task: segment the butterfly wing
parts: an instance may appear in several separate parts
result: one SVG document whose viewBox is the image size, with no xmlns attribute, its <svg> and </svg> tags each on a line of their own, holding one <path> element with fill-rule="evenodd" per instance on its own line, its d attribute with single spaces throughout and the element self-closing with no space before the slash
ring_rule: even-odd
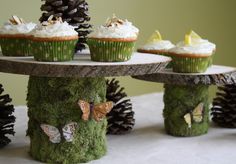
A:
<svg viewBox="0 0 236 164">
<path fill-rule="evenodd" d="M 66 125 L 62 128 L 63 134 L 63 136 L 67 142 L 72 142 L 74 138 L 75 133 L 77 125 L 77 123 L 76 122 L 72 122 Z"/>
<path fill-rule="evenodd" d="M 93 111 L 93 117 L 96 121 L 100 121 L 106 117 L 106 115 L 110 112 L 114 105 L 113 102 L 109 101 L 111 102 L 107 102 L 95 105 Z"/>
<path fill-rule="evenodd" d="M 193 127 L 192 126 L 192 122 L 191 115 L 190 113 L 187 113 L 184 117 L 185 122 L 187 123 L 189 128 Z"/>
<path fill-rule="evenodd" d="M 78 103 L 79 107 L 80 107 L 83 114 L 82 113 L 82 118 L 85 122 L 86 121 L 89 119 L 90 113 L 90 104 L 88 102 L 81 100 L 79 100 Z"/>
<path fill-rule="evenodd" d="M 61 141 L 61 136 L 59 131 L 56 127 L 49 125 L 45 124 L 41 124 L 40 126 L 41 128 L 44 132 L 49 138 L 49 140 L 53 143 L 60 143 Z"/>
<path fill-rule="evenodd" d="M 203 118 L 203 115 L 204 105 L 205 104 L 201 103 L 193 110 L 192 114 L 193 116 L 193 120 L 197 123 L 198 123 L 202 122 Z"/>
</svg>

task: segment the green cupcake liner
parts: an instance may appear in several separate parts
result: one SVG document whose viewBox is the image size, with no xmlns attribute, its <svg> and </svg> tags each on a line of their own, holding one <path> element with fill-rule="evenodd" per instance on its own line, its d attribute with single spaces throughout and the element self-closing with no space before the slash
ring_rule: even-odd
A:
<svg viewBox="0 0 236 164">
<path fill-rule="evenodd" d="M 26 38 L 6 38 L 2 37 L 1 39 L 0 37 L 0 43 L 3 56 L 29 56 L 30 54 L 30 41 Z"/>
<path fill-rule="evenodd" d="M 134 50 L 135 44 L 135 42 L 131 42 L 113 41 L 107 41 L 95 39 L 88 39 L 87 42 L 89 46 L 91 55 L 91 59 L 92 61 L 107 62 L 120 62 L 127 61 L 132 58 L 131 57 Z"/>
<path fill-rule="evenodd" d="M 182 57 L 172 56 L 173 71 L 175 72 L 182 73 L 202 73 L 206 71 L 212 61 L 212 57 L 211 56 L 209 57 L 196 58 L 186 57 Z"/>
<path fill-rule="evenodd" d="M 74 56 L 75 47 L 77 42 L 77 40 L 67 40 L 65 41 L 32 41 L 32 52 L 34 56 L 34 59 L 38 61 L 59 62 L 62 61 L 68 61 L 73 60 Z"/>
</svg>

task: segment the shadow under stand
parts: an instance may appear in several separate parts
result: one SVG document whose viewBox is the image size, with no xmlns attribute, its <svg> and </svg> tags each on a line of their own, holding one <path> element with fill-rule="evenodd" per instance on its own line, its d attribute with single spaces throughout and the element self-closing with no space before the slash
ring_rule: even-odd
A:
<svg viewBox="0 0 236 164">
<path fill-rule="evenodd" d="M 212 66 L 204 73 L 175 73 L 170 69 L 165 69 L 156 74 L 152 74 L 141 76 L 133 76 L 133 78 L 148 81 L 163 83 L 165 83 L 164 103 L 165 105 L 163 113 L 164 117 L 165 128 L 167 133 L 174 136 L 180 136 L 185 137 L 202 135 L 208 132 L 209 124 L 209 99 L 208 90 L 210 85 L 217 85 L 236 84 L 236 69 L 231 67 L 219 66 Z"/>
<path fill-rule="evenodd" d="M 87 162 L 102 157 L 107 152 L 106 141 L 106 128 L 107 122 L 105 119 L 99 122 L 92 119 L 85 121 L 81 118 L 82 112 L 77 103 L 80 99 L 88 102 L 101 103 L 106 101 L 106 88 L 105 77 L 114 76 L 145 75 L 145 74 L 156 73 L 166 66 L 171 59 L 170 58 L 154 55 L 149 55 L 134 53 L 132 58 L 129 62 L 115 63 L 102 63 L 90 61 L 89 55 L 76 56 L 75 61 L 59 63 L 55 62 L 51 63 L 40 62 L 34 61 L 32 57 L 0 57 L 0 72 L 30 75 L 28 86 L 28 91 L 27 100 L 29 121 L 27 134 L 30 138 L 30 153 L 32 157 L 40 161 L 51 163 L 61 163 L 68 164 L 82 162 Z M 42 127 L 46 128 L 43 131 Z"/>
</svg>

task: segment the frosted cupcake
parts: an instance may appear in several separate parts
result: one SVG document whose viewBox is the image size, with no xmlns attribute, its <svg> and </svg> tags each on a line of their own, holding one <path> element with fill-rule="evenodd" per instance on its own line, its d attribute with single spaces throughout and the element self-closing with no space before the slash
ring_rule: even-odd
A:
<svg viewBox="0 0 236 164">
<path fill-rule="evenodd" d="M 12 18 L 0 28 L 0 42 L 2 53 L 5 56 L 29 56 L 30 52 L 30 43 L 29 41 L 30 33 L 36 26 L 36 24 L 29 22 L 31 23 L 26 23 L 23 19 L 16 16 L 12 16 Z"/>
<path fill-rule="evenodd" d="M 157 54 L 160 55 L 169 56 L 169 51 L 170 49 L 175 47 L 176 46 L 169 41 L 170 40 L 163 40 L 161 35 L 159 31 L 155 31 L 152 35 L 148 40 L 147 43 L 139 48 L 138 47 L 138 52 L 145 53 Z M 167 67 L 171 67 L 171 62 L 170 64 L 169 63 Z"/>
<path fill-rule="evenodd" d="M 193 31 L 190 32 L 190 33 L 185 36 L 185 41 L 178 43 L 176 47 L 170 50 L 170 54 L 173 60 L 172 62 L 173 64 L 173 72 L 190 73 L 200 73 L 205 72 L 212 62 L 212 56 L 214 53 L 216 49 L 216 44 L 212 43 L 207 40 L 203 39 L 197 34 Z"/>
<path fill-rule="evenodd" d="M 51 62 L 64 61 L 68 61 L 73 60 L 76 44 L 78 40 L 78 33 L 73 29 L 76 28 L 72 26 L 67 23 L 68 22 L 63 22 L 61 18 L 56 18 L 58 19 L 52 21 L 53 17 L 49 17 L 48 21 L 44 22 L 35 29 L 32 34 L 33 34 L 32 43 L 32 50 L 34 55 L 34 59 L 38 61 L 46 61 Z"/>
<path fill-rule="evenodd" d="M 94 61 L 107 62 L 121 62 L 126 61 L 130 59 L 134 50 L 135 43 L 137 39 L 139 31 L 136 27 L 132 25 L 132 23 L 127 20 L 124 21 L 114 16 L 113 17 L 113 18 L 107 20 L 106 24 L 95 29 L 93 33 L 91 33 L 88 37 L 87 43 L 88 43 L 91 55 L 91 59 Z"/>
</svg>

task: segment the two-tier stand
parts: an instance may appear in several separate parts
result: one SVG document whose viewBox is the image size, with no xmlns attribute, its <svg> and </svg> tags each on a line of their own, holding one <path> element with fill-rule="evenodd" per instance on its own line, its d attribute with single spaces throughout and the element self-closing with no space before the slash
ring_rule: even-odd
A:
<svg viewBox="0 0 236 164">
<path fill-rule="evenodd" d="M 172 72 L 172 69 L 164 69 L 156 74 L 152 74 L 141 76 L 134 76 L 134 78 L 147 81 L 157 82 L 164 83 L 165 91 L 164 97 L 164 101 L 165 105 L 163 114 L 164 118 L 165 128 L 167 133 L 174 136 L 185 136 L 183 137 L 201 135 L 207 133 L 209 125 L 209 99 L 208 90 L 210 85 L 225 85 L 236 84 L 236 69 L 231 67 L 219 66 L 214 65 L 210 67 L 205 73 L 197 73 L 193 74 L 185 73 L 176 73 Z"/>
<path fill-rule="evenodd" d="M 81 162 L 85 162 L 99 158 L 106 153 L 106 130 L 107 120 L 97 122 L 92 119 L 88 121 L 81 120 L 82 113 L 77 103 L 80 99 L 88 102 L 99 103 L 106 101 L 106 88 L 105 77 L 114 76 L 134 76 L 157 73 L 168 64 L 171 59 L 163 56 L 134 53 L 132 58 L 129 62 L 115 63 L 108 63 L 92 62 L 88 54 L 76 56 L 74 61 L 68 62 L 38 62 L 33 60 L 33 57 L 6 57 L 0 56 L 0 72 L 30 75 L 28 86 L 27 103 L 29 120 L 27 134 L 30 138 L 30 153 L 32 157 L 38 160 L 49 163 L 58 163 L 69 164 Z M 72 142 L 67 142 L 65 138 L 62 134 L 64 126 L 72 122 L 77 122 L 77 126 L 74 137 Z M 55 134 L 51 133 L 51 139 L 41 129 L 42 124 L 50 125 L 59 130 L 60 134 Z M 60 143 L 52 143 L 51 141 L 55 140 L 59 136 Z"/>
</svg>

